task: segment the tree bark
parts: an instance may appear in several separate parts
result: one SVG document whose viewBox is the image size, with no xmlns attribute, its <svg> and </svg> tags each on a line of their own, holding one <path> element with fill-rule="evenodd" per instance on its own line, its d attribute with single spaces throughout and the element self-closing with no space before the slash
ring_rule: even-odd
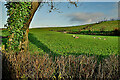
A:
<svg viewBox="0 0 120 80">
<path fill-rule="evenodd" d="M 28 23 L 27 21 L 24 27 L 26 31 L 25 35 L 24 33 L 24 37 L 25 41 L 24 39 L 25 42 L 23 42 L 23 46 L 26 53 L 28 50 L 28 37 L 29 27 L 32 20 L 36 11 L 41 3 L 42 2 L 33 2 L 31 3 L 32 7 L 29 19 L 28 18 Z"/>
</svg>

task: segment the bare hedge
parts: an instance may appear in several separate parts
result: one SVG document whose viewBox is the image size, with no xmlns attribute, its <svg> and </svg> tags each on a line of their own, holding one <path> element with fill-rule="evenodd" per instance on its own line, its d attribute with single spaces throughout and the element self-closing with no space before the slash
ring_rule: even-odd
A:
<svg viewBox="0 0 120 80">
<path fill-rule="evenodd" d="M 3 56 L 3 67 L 5 68 L 3 71 L 3 73 L 8 74 L 10 75 L 11 79 L 42 79 L 40 78 L 45 79 L 80 79 L 109 79 L 113 78 L 115 79 L 119 79 L 119 59 L 118 61 L 119 56 L 117 55 L 112 55 L 108 57 L 104 58 L 101 60 L 99 60 L 97 56 L 89 56 L 89 57 L 85 55 L 80 55 L 76 57 L 72 55 L 66 56 L 55 57 L 55 58 L 54 62 L 51 56 L 50 58 L 48 54 L 40 55 L 30 55 L 30 53 L 24 53 L 20 52 L 22 53 L 16 54 L 4 53 Z M 3 75 L 4 77 L 6 76 L 4 75 Z M 6 72 L 4 71 L 7 70 Z"/>
</svg>

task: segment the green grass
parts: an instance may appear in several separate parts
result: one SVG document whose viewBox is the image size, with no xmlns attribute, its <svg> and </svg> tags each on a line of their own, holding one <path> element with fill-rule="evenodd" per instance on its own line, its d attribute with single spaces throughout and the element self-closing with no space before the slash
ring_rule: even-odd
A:
<svg viewBox="0 0 120 80">
<path fill-rule="evenodd" d="M 73 55 L 88 54 L 105 55 L 115 54 L 119 54 L 117 53 L 118 49 L 118 37 L 112 36 L 101 36 L 85 35 L 78 35 L 74 34 L 79 37 L 78 39 L 73 38 L 72 36 L 73 34 L 65 34 L 63 33 L 50 31 L 42 29 L 31 29 L 29 35 L 29 41 L 30 51 L 44 52 L 50 54 L 54 54 L 67 55 L 71 54 Z M 97 39 L 100 37 L 102 39 Z M 106 40 L 103 39 L 106 38 Z M 93 38 L 96 37 L 95 39 Z"/>
<path fill-rule="evenodd" d="M 68 27 L 50 28 L 40 28 L 30 29 L 29 36 L 29 48 L 30 52 L 34 53 L 36 52 L 37 54 L 42 53 L 47 53 L 53 55 L 68 55 L 72 54 L 73 55 L 88 54 L 103 55 L 118 54 L 118 36 L 105 36 L 93 35 L 89 35 L 71 34 L 65 34 L 61 32 L 55 32 L 58 31 L 64 30 L 67 31 L 80 31 L 78 30 L 82 29 L 87 26 L 92 26 L 87 28 L 86 27 L 86 31 L 90 29 L 88 28 L 92 28 L 96 31 L 100 31 L 100 29 L 104 27 L 104 30 L 107 31 L 111 31 L 117 28 L 118 28 L 118 21 L 106 21 L 108 22 L 103 22 L 99 24 L 89 24 L 80 26 Z M 8 36 L 8 31 L 4 30 L 2 30 L 2 36 Z M 2 42 L 3 40 L 2 44 L 6 44 L 5 43 L 7 39 L 3 37 Z M 75 35 L 79 37 L 80 38 L 76 39 L 71 36 Z M 100 37 L 102 39 L 97 39 Z M 103 39 L 105 38 L 106 40 Z M 95 36 L 95 40 L 94 38 Z"/>
<path fill-rule="evenodd" d="M 114 31 L 112 30 L 118 29 L 118 21 L 105 21 L 107 22 L 103 22 L 99 24 L 89 27 L 94 30 L 92 31 L 100 31 L 103 27 L 104 29 L 104 31 Z M 89 29 L 88 27 L 87 29 Z"/>
</svg>

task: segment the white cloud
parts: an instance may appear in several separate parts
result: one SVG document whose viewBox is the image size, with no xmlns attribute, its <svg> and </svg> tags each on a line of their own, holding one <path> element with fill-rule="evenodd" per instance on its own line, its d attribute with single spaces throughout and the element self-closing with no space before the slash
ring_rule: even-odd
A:
<svg viewBox="0 0 120 80">
<path fill-rule="evenodd" d="M 92 19 L 90 19 L 87 21 L 88 23 L 92 22 Z"/>
<path fill-rule="evenodd" d="M 90 13 L 81 12 L 77 13 L 73 13 L 66 16 L 70 18 L 70 21 L 74 21 L 83 22 L 88 22 L 88 23 L 98 20 L 103 19 L 104 15 L 105 17 L 104 13 Z"/>
</svg>

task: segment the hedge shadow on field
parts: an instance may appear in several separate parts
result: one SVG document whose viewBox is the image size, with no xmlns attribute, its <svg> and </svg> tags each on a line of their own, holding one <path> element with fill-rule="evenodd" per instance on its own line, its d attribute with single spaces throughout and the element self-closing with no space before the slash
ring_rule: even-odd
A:
<svg viewBox="0 0 120 80">
<path fill-rule="evenodd" d="M 63 54 L 59 54 L 52 51 L 44 44 L 39 40 L 31 33 L 30 32 L 28 37 L 30 42 L 35 45 L 39 48 L 41 48 L 45 53 L 49 54 L 49 57 L 53 57 L 53 60 L 56 59 L 54 58 L 59 56 L 59 57 Z M 97 60 L 102 60 L 104 58 L 110 56 L 108 55 L 101 55 L 103 54 L 99 55 L 95 54 L 81 53 L 67 53 L 62 55 L 65 56 L 72 55 L 78 57 L 76 56 L 82 55 L 91 56 L 95 56 L 99 59 Z"/>
<path fill-rule="evenodd" d="M 30 42 L 35 45 L 39 48 L 41 48 L 45 53 L 49 54 L 49 57 L 53 57 L 54 60 L 55 58 L 55 56 L 60 56 L 60 54 L 58 54 L 52 51 L 44 44 L 33 35 L 34 34 L 29 33 L 28 37 Z"/>
</svg>

